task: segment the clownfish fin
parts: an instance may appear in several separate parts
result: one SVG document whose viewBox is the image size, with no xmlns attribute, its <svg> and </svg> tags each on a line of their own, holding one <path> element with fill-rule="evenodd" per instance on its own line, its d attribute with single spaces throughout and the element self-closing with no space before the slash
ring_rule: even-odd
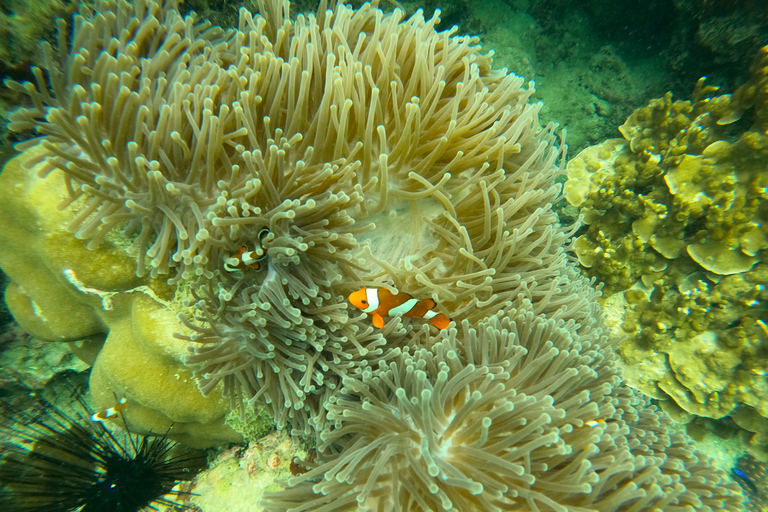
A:
<svg viewBox="0 0 768 512">
<path fill-rule="evenodd" d="M 451 324 L 451 319 L 444 314 L 440 313 L 430 319 L 430 322 L 436 327 L 441 330 L 446 328 Z"/>
<path fill-rule="evenodd" d="M 373 311 L 372 316 L 372 322 L 374 327 L 379 328 L 383 328 L 384 326 L 384 317 L 381 315 Z"/>
</svg>

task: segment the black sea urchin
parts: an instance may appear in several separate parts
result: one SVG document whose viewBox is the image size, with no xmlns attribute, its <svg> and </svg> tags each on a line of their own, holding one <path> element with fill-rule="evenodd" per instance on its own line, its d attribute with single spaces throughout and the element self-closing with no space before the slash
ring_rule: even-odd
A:
<svg viewBox="0 0 768 512">
<path fill-rule="evenodd" d="M 76 395 L 75 412 L 69 413 L 47 402 L 39 401 L 36 413 L 15 411 L 8 417 L 4 411 L 0 427 L 2 434 L 2 458 L 0 462 L 0 510 L 7 512 L 60 512 L 69 511 L 92 512 L 134 512 L 152 509 L 159 505 L 172 506 L 177 510 L 189 510 L 189 506 L 175 501 L 178 497 L 190 493 L 172 490 L 179 482 L 189 480 L 205 465 L 205 458 L 195 454 L 172 455 L 178 445 L 164 437 L 147 437 L 113 432 L 101 422 L 91 420 L 92 412 L 81 396 Z"/>
</svg>

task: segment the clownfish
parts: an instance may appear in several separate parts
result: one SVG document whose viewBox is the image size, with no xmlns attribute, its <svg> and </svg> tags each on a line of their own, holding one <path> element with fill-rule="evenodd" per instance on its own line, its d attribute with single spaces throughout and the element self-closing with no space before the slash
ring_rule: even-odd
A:
<svg viewBox="0 0 768 512">
<path fill-rule="evenodd" d="M 371 314 L 374 327 L 384 328 L 384 317 L 391 316 L 402 316 L 428 319 L 438 329 L 446 329 L 452 320 L 444 314 L 433 311 L 437 304 L 433 299 L 418 300 L 405 293 L 400 292 L 396 294 L 391 293 L 387 288 L 363 288 L 349 295 L 350 303 L 364 312 Z"/>
<path fill-rule="evenodd" d="M 257 235 L 260 243 L 257 249 L 250 251 L 244 246 L 239 249 L 236 254 L 231 257 L 226 259 L 224 263 L 224 267 L 227 271 L 232 272 L 245 270 L 248 267 L 258 270 L 261 268 L 261 261 L 266 257 L 266 253 L 261 245 L 261 240 L 270 232 L 265 228 L 260 231 Z"/>
<path fill-rule="evenodd" d="M 123 396 L 118 402 L 115 406 L 106 409 L 93 414 L 90 419 L 95 422 L 102 422 L 109 419 L 113 419 L 117 417 L 119 412 L 121 412 L 126 406 L 127 400 Z"/>
</svg>

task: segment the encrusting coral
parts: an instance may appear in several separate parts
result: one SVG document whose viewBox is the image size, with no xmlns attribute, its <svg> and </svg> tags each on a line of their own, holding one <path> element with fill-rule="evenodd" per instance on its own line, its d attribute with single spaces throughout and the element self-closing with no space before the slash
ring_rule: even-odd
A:
<svg viewBox="0 0 768 512">
<path fill-rule="evenodd" d="M 730 415 L 745 430 L 762 435 L 750 439 L 754 449 L 764 450 L 766 432 L 757 418 L 768 417 L 768 395 L 764 385 L 768 363 L 763 350 L 768 339 L 766 272 L 768 182 L 764 170 L 767 144 L 768 80 L 768 46 L 761 51 L 751 68 L 752 78 L 732 94 L 719 94 L 701 78 L 690 101 L 673 101 L 670 93 L 633 113 L 620 129 L 624 136 L 587 149 L 569 163 L 565 197 L 581 209 L 589 228 L 576 241 L 576 252 L 587 273 L 606 283 L 608 293 L 623 292 L 629 309 L 623 318 L 622 329 L 632 337 L 622 346 L 632 383 L 655 398 L 671 399 L 687 413 L 712 418 Z"/>
<path fill-rule="evenodd" d="M 317 435 L 322 444 L 321 465 L 267 501 L 268 508 L 384 510 L 392 501 L 405 510 L 448 509 L 455 503 L 552 510 L 640 510 L 647 506 L 737 511 L 740 498 L 722 473 L 708 467 L 682 438 L 668 433 L 668 420 L 621 384 L 602 325 L 595 288 L 573 268 L 566 251 L 574 228 L 561 227 L 551 205 L 561 197 L 555 181 L 566 152 L 552 125 L 542 128 L 522 78 L 492 68 L 490 55 L 482 54 L 475 38 L 434 30 L 439 18 L 405 17 L 400 9 L 386 15 L 372 3 L 356 9 L 322 2 L 316 14 L 292 16 L 285 0 L 261 0 L 258 16 L 242 8 L 238 28 L 226 32 L 178 15 L 175 2 L 102 0 L 76 18 L 69 50 L 63 31 L 58 53 L 49 48 L 45 71 L 36 71 L 38 83 L 11 86 L 30 95 L 33 104 L 12 116 L 11 130 L 35 130 L 42 136 L 25 143 L 19 160 L 58 182 L 67 229 L 94 251 L 132 255 L 144 302 L 152 300 L 158 317 L 178 313 L 176 342 L 196 347 L 187 358 L 203 394 L 226 393 L 235 407 L 266 407 L 279 426 Z M 388 318 L 383 329 L 374 329 L 368 316 L 349 305 L 346 296 L 360 287 L 395 287 L 418 300 L 430 299 L 457 324 L 441 331 L 419 319 Z M 98 310 L 112 290 L 68 280 Z M 18 271 L 10 275 L 33 318 L 44 314 Z M 131 395 L 153 376 L 137 375 L 118 385 L 130 397 L 124 413 L 131 423 Z M 490 464 L 485 473 L 467 467 L 467 456 Z M 96 364 L 90 386 L 110 380 Z M 448 447 L 438 439 L 450 427 L 457 430 Z M 129 365 L 131 340 L 123 340 L 121 358 Z M 141 356 L 149 361 L 167 354 L 161 351 Z M 414 479 L 396 477 L 403 470 Z"/>
</svg>

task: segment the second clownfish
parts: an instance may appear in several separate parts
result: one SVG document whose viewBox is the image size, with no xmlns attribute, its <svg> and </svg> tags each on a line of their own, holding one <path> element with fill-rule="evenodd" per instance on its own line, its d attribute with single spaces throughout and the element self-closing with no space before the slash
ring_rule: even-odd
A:
<svg viewBox="0 0 768 512">
<path fill-rule="evenodd" d="M 229 258 L 225 259 L 224 266 L 225 270 L 230 272 L 241 271 L 250 268 L 257 270 L 261 269 L 261 261 L 266 257 L 266 253 L 263 248 L 262 241 L 265 236 L 270 233 L 266 228 L 260 231 L 257 236 L 259 240 L 259 247 L 249 251 L 247 247 L 241 247 L 236 254 Z"/>
<path fill-rule="evenodd" d="M 100 411 L 95 413 L 91 416 L 91 420 L 95 422 L 103 422 L 109 419 L 113 419 L 117 417 L 120 412 L 126 407 L 127 402 L 124 397 L 119 400 L 117 404 L 109 408 Z"/>
<path fill-rule="evenodd" d="M 433 299 L 418 300 L 405 293 L 400 292 L 395 294 L 391 293 L 387 288 L 363 288 L 349 295 L 350 303 L 364 312 L 371 314 L 373 325 L 378 328 L 384 328 L 384 317 L 404 316 L 408 317 L 423 318 L 427 320 L 439 329 L 446 329 L 452 320 L 444 314 L 433 311 L 437 304 Z"/>
<path fill-rule="evenodd" d="M 227 271 L 232 272 L 239 270 L 243 270 L 247 267 L 249 267 L 257 270 L 261 268 L 261 261 L 264 257 L 264 254 L 259 255 L 256 251 L 250 251 L 245 247 L 241 247 L 235 255 L 225 260 L 224 267 Z"/>
</svg>

